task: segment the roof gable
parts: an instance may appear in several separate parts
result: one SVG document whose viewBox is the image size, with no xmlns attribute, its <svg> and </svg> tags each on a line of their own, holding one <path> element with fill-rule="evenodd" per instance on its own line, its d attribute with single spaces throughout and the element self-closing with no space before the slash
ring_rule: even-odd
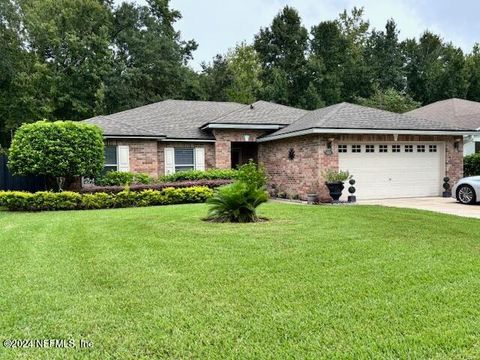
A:
<svg viewBox="0 0 480 360">
<path fill-rule="evenodd" d="M 262 101 L 258 101 L 250 105 L 244 105 L 237 109 L 221 116 L 205 124 L 205 125 L 212 124 L 267 124 L 286 125 L 290 124 L 308 112 L 307 110 L 300 109 L 270 102 Z"/>
<path fill-rule="evenodd" d="M 420 117 L 425 119 L 436 120 L 448 123 L 455 126 L 475 130 L 480 128 L 480 103 L 462 99 L 455 98 L 451 99 L 439 101 L 411 111 L 406 114 L 416 117 Z"/>
</svg>

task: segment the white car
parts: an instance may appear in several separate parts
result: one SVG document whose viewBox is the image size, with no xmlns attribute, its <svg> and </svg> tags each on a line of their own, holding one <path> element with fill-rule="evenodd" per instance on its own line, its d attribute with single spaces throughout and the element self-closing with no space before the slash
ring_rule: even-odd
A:
<svg viewBox="0 0 480 360">
<path fill-rule="evenodd" d="M 474 204 L 480 201 L 480 176 L 471 176 L 473 177 L 468 177 L 460 179 L 454 186 L 452 189 L 452 197 L 456 198 L 460 202 L 464 204 Z"/>
</svg>

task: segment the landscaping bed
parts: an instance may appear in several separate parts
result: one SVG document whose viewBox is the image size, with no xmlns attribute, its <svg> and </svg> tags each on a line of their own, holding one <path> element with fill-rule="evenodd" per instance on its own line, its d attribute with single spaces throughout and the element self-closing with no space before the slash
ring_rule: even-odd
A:
<svg viewBox="0 0 480 360">
<path fill-rule="evenodd" d="M 215 188 L 232 183 L 233 180 L 217 179 L 219 180 L 202 180 L 182 181 L 170 182 L 151 184 L 133 184 L 128 186 L 128 190 L 136 192 L 147 190 L 161 190 L 167 188 L 184 188 L 196 186 L 199 186 L 211 188 Z M 117 193 L 125 190 L 125 186 L 101 186 L 92 185 L 88 186 L 85 186 L 78 191 L 84 193 L 96 193 L 100 192 L 105 193 Z"/>
</svg>

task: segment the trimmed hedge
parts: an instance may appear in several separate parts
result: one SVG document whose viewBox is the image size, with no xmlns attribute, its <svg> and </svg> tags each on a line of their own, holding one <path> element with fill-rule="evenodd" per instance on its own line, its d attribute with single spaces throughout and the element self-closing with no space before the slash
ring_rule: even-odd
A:
<svg viewBox="0 0 480 360">
<path fill-rule="evenodd" d="M 205 180 L 209 180 L 226 179 L 230 180 L 235 179 L 237 174 L 237 170 L 229 169 L 210 169 L 205 171 L 195 170 L 177 172 L 172 174 L 159 177 L 159 182 L 173 182 L 182 181 Z"/>
<path fill-rule="evenodd" d="M 159 191 L 150 189 L 137 192 L 136 191 L 124 190 L 115 194 L 100 193 L 88 194 L 84 194 L 66 191 L 58 193 L 50 192 L 41 192 L 31 193 L 14 191 L 0 192 L 0 206 L 4 206 L 11 211 L 43 211 L 66 210 L 100 209 L 113 208 L 136 207 L 189 203 L 201 203 L 213 196 L 213 190 L 207 187 L 195 186 L 196 187 L 176 188 L 165 188 Z"/>
<path fill-rule="evenodd" d="M 101 186 L 123 186 L 133 184 L 145 184 L 147 185 L 153 183 L 153 178 L 147 174 L 141 173 L 122 172 L 116 171 L 110 171 L 95 180 L 95 184 Z"/>
<path fill-rule="evenodd" d="M 188 181 L 165 183 L 156 184 L 148 185 L 132 185 L 129 187 L 130 191 L 135 191 L 135 192 L 147 190 L 161 190 L 167 188 L 184 188 L 198 186 L 211 188 L 215 188 L 232 183 L 232 180 L 200 180 L 198 181 Z M 124 191 L 126 187 L 120 186 L 86 186 L 79 191 L 82 193 L 118 193 Z"/>
<path fill-rule="evenodd" d="M 464 157 L 464 172 L 465 176 L 473 176 L 480 175 L 480 153 L 476 153 Z"/>
</svg>

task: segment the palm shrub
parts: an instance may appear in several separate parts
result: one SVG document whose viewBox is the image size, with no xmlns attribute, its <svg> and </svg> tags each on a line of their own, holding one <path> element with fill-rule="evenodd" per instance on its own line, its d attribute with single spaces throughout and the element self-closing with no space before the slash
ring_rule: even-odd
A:
<svg viewBox="0 0 480 360">
<path fill-rule="evenodd" d="M 227 185 L 219 188 L 213 197 L 207 200 L 210 207 L 207 220 L 218 222 L 233 222 L 238 223 L 257 222 L 259 218 L 256 212 L 257 207 L 268 200 L 268 194 L 266 190 L 266 178 L 263 168 L 257 168 L 256 164 L 251 161 L 249 163 L 242 166 L 238 169 L 236 180 L 233 184 Z"/>
</svg>

